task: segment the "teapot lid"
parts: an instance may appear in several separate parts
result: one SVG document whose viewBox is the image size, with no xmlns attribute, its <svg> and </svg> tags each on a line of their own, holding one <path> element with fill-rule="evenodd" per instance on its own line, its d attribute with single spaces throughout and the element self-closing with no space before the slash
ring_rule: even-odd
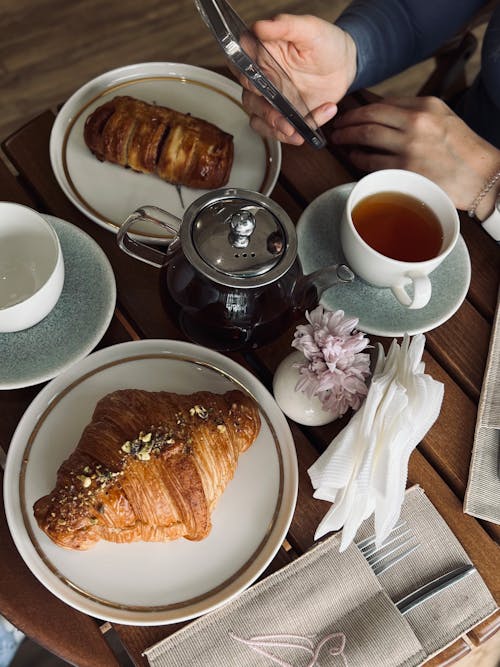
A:
<svg viewBox="0 0 500 667">
<path fill-rule="evenodd" d="M 294 225 L 283 209 L 273 201 L 262 194 L 242 189 L 228 188 L 210 192 L 197 199 L 185 212 L 180 232 L 180 238 L 185 256 L 196 269 L 217 283 L 233 287 L 247 288 L 270 284 L 286 273 L 296 259 L 297 253 L 297 239 Z"/>
</svg>

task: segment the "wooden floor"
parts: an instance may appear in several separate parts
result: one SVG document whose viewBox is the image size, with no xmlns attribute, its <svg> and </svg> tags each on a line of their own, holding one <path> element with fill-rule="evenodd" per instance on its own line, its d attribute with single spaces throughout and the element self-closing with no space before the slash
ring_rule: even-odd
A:
<svg viewBox="0 0 500 667">
<path fill-rule="evenodd" d="M 2 39 L 0 43 L 0 75 L 2 82 L 1 92 L 0 139 L 43 110 L 63 102 L 69 95 L 90 79 L 113 68 L 135 63 L 157 61 L 182 62 L 204 66 L 223 64 L 221 53 L 211 34 L 204 25 L 192 0 L 1 0 Z M 300 0 L 237 0 L 233 5 L 247 22 L 281 11 L 300 13 Z M 347 2 L 347 0 L 309 0 L 307 10 L 332 21 Z"/>
<path fill-rule="evenodd" d="M 218 46 L 200 18 L 192 0 L 22 0 L 1 0 L 0 20 L 2 25 L 2 39 L 0 43 L 1 108 L 0 121 L 0 140 L 45 109 L 55 107 L 91 78 L 117 67 L 140 62 L 163 61 L 182 62 L 210 67 L 224 62 Z M 299 0 L 233 0 L 234 6 L 247 23 L 280 12 L 303 13 L 305 4 Z M 402 94 L 415 92 L 432 67 L 429 61 L 382 85 L 381 91 Z M 349 0 L 307 0 L 307 12 L 333 21 Z"/>
<path fill-rule="evenodd" d="M 191 0 L 1 0 L 2 39 L 0 45 L 1 108 L 0 121 L 0 141 L 46 108 L 55 108 L 89 79 L 117 67 L 140 62 L 163 61 L 181 62 L 208 67 L 224 63 L 218 47 L 202 22 Z M 248 23 L 279 12 L 304 13 L 306 5 L 307 12 L 333 21 L 349 0 L 308 0 L 307 5 L 299 0 L 232 0 L 233 6 Z M 431 70 L 433 64 L 429 61 L 376 87 L 381 94 L 414 94 Z M 476 652 L 459 664 L 463 667 L 496 667 L 500 651 L 500 637 L 490 643 L 487 650 Z M 15 665 L 42 664 L 41 653 L 37 658 L 20 656 Z M 477 55 L 469 65 L 470 77 L 478 69 Z M 44 664 L 61 664 L 49 659 Z"/>
</svg>

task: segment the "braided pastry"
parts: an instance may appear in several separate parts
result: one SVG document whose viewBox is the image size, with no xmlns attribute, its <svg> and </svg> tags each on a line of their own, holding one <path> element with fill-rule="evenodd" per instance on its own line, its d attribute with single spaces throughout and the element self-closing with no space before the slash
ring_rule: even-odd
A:
<svg viewBox="0 0 500 667">
<path fill-rule="evenodd" d="M 234 149 L 232 136 L 207 121 L 160 106 L 150 104 L 128 96 L 118 96 L 94 110 L 86 120 L 84 128 L 84 141 L 100 161 L 108 161 L 143 173 L 154 174 L 173 184 L 197 188 L 212 189 L 224 186 L 228 181 L 232 165 Z"/>
<path fill-rule="evenodd" d="M 189 395 L 128 389 L 109 393 L 97 403 L 91 422 L 86 427 L 75 450 L 58 470 L 56 485 L 52 492 L 36 501 L 34 505 L 34 515 L 41 529 L 58 545 L 72 549 L 88 549 L 101 539 L 122 543 L 137 541 L 166 541 L 184 537 L 190 540 L 201 540 L 209 534 L 211 527 L 211 514 L 219 497 L 234 474 L 239 455 L 253 443 L 260 429 L 260 415 L 254 400 L 237 390 L 221 394 L 200 392 Z"/>
</svg>

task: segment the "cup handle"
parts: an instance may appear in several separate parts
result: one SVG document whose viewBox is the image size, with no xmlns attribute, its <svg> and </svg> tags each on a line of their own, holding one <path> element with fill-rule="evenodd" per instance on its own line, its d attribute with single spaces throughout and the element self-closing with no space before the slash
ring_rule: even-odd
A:
<svg viewBox="0 0 500 667">
<path fill-rule="evenodd" d="M 132 213 L 122 224 L 118 230 L 117 235 L 117 242 L 121 250 L 132 256 L 142 261 L 158 268 L 162 267 L 165 261 L 166 253 L 149 246 L 132 238 L 128 230 L 132 226 L 140 221 L 146 221 L 155 223 L 168 230 L 172 235 L 172 240 L 174 240 L 180 231 L 181 219 L 166 211 L 157 207 L 151 206 L 143 206 Z"/>
<path fill-rule="evenodd" d="M 410 309 L 419 309 L 425 306 L 429 301 L 431 296 L 432 290 L 431 282 L 428 276 L 414 272 L 408 272 L 406 275 L 410 280 L 413 285 L 413 297 L 410 296 L 406 290 L 407 282 L 391 286 L 391 290 L 399 302 Z"/>
</svg>

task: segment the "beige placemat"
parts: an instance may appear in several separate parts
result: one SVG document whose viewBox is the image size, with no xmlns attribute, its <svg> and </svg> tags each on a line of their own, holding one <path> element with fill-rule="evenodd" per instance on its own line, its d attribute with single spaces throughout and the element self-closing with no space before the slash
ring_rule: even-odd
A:
<svg viewBox="0 0 500 667">
<path fill-rule="evenodd" d="M 467 488 L 464 501 L 464 511 L 473 516 L 500 524 L 500 341 L 500 290 L 495 318 L 491 332 L 490 344 L 478 409 L 474 441 Z"/>
<path fill-rule="evenodd" d="M 396 599 L 432 578 L 469 561 L 464 551 L 420 487 L 413 487 L 406 496 L 402 511 L 423 547 L 377 579 L 356 546 L 352 545 L 341 555 L 338 550 L 340 535 L 332 536 L 289 565 L 268 577 L 222 607 L 193 622 L 163 641 L 144 652 L 151 667 L 264 667 L 278 664 L 284 667 L 330 666 L 367 667 L 406 667 L 419 664 L 435 651 L 444 646 L 494 611 L 496 605 L 480 576 L 476 572 L 442 593 L 439 601 L 429 600 L 403 617 L 389 597 Z M 368 520 L 357 539 L 369 534 L 373 527 Z"/>
</svg>

